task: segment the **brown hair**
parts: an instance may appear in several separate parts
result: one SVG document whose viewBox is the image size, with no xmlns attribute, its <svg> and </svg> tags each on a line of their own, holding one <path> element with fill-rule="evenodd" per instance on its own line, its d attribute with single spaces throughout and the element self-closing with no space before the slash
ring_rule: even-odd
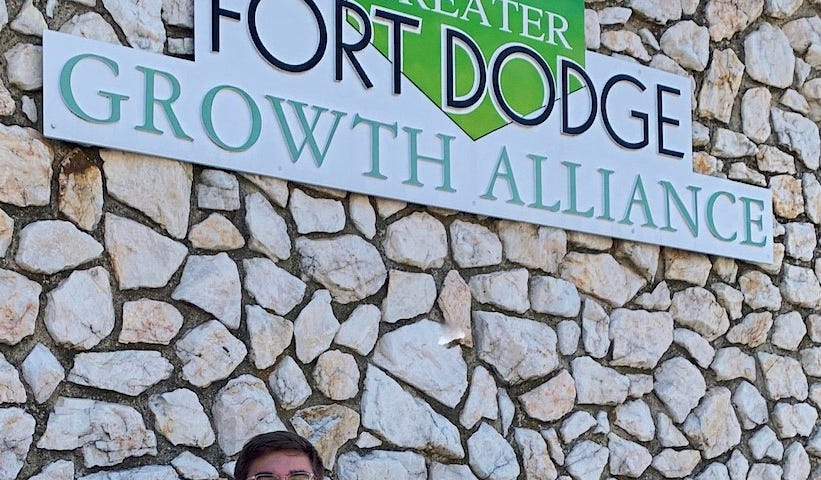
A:
<svg viewBox="0 0 821 480">
<path fill-rule="evenodd" d="M 259 457 L 272 452 L 283 451 L 297 451 L 303 453 L 308 457 L 317 480 L 321 480 L 324 473 L 323 463 L 317 451 L 309 441 L 294 433 L 286 431 L 279 431 L 257 435 L 246 442 L 239 454 L 234 469 L 234 480 L 247 480 L 250 464 Z"/>
</svg>

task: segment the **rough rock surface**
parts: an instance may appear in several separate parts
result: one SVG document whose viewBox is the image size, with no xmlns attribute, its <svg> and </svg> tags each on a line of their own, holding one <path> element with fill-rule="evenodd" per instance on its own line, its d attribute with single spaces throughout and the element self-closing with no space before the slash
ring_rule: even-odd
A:
<svg viewBox="0 0 821 480">
<path fill-rule="evenodd" d="M 296 245 L 302 268 L 313 280 L 321 284 L 330 291 L 335 301 L 342 303 L 349 303 L 363 299 L 377 292 L 385 282 L 387 274 L 383 261 L 375 247 L 357 236 L 345 235 L 332 240 L 313 240 L 303 237 L 297 239 Z"/>
</svg>

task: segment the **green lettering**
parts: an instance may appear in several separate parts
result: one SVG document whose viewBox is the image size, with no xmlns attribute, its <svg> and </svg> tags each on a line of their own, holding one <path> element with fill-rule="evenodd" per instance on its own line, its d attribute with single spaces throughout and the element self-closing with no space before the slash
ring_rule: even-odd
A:
<svg viewBox="0 0 821 480">
<path fill-rule="evenodd" d="M 603 214 L 597 217 L 597 219 L 612 221 L 616 221 L 611 215 L 611 205 L 610 182 L 610 176 L 615 172 L 611 170 L 601 168 L 597 170 L 602 176 L 603 207 Z"/>
<path fill-rule="evenodd" d="M 168 121 L 172 128 L 175 137 L 186 140 L 192 141 L 193 139 L 184 132 L 181 127 L 179 121 L 172 108 L 171 104 L 178 99 L 181 93 L 181 89 L 178 79 L 169 73 L 145 67 L 139 66 L 135 68 L 144 74 L 145 81 L 144 102 L 144 124 L 134 128 L 137 130 L 157 134 L 164 134 L 154 125 L 154 108 L 155 104 L 160 106 L 164 112 Z M 158 75 L 163 78 L 170 84 L 171 93 L 168 99 L 157 99 L 155 93 L 155 80 Z"/>
<path fill-rule="evenodd" d="M 451 192 L 455 192 L 451 185 L 450 174 L 450 148 L 451 142 L 455 137 L 442 134 L 435 134 L 442 144 L 442 158 L 437 158 L 428 156 L 420 155 L 418 149 L 418 137 L 422 130 L 404 126 L 402 130 L 409 134 L 409 149 L 410 177 L 402 184 L 420 187 L 424 185 L 418 180 L 418 162 L 421 160 L 439 164 L 443 167 L 442 180 L 442 184 L 436 190 Z"/>
<path fill-rule="evenodd" d="M 306 145 L 308 145 L 313 157 L 316 166 L 321 168 L 341 119 L 348 114 L 338 111 L 329 111 L 334 117 L 334 121 L 323 147 L 320 151 L 315 134 L 315 130 L 322 115 L 329 110 L 323 107 L 315 106 L 311 107 L 314 112 L 314 117 L 309 126 L 304 110 L 307 104 L 291 100 L 287 101 L 292 107 L 302 131 L 305 136 L 301 145 L 297 148 L 293 134 L 281 104 L 286 100 L 274 96 L 266 95 L 272 106 L 283 136 L 287 145 L 292 163 L 297 163 Z"/>
<path fill-rule="evenodd" d="M 752 238 L 752 230 L 751 225 L 757 225 L 759 231 L 763 231 L 763 215 L 759 214 L 758 218 L 752 219 L 751 205 L 755 204 L 762 213 L 764 209 L 764 203 L 762 200 L 745 197 L 739 197 L 744 206 L 745 240 L 740 244 L 761 247 L 766 245 L 767 241 L 766 235 L 761 241 L 754 241 Z"/>
<path fill-rule="evenodd" d="M 77 117 L 88 122 L 103 124 L 115 123 L 119 121 L 121 117 L 121 103 L 129 98 L 128 96 L 104 91 L 97 91 L 99 95 L 108 99 L 110 113 L 108 117 L 104 118 L 99 118 L 93 117 L 82 110 L 75 98 L 72 88 L 71 77 L 74 69 L 81 60 L 88 59 L 92 59 L 104 64 L 111 70 L 116 78 L 119 74 L 119 65 L 114 61 L 105 57 L 93 54 L 80 54 L 69 59 L 62 68 L 59 79 L 59 88 L 61 97 L 66 107 Z"/>
<path fill-rule="evenodd" d="M 480 198 L 491 200 L 497 200 L 493 193 L 497 179 L 502 179 L 507 182 L 511 197 L 507 202 L 512 204 L 521 205 L 525 204 L 520 197 L 506 147 L 502 147 L 494 172 L 494 175 L 490 182 L 486 191 Z"/>
<path fill-rule="evenodd" d="M 528 207 L 547 210 L 553 212 L 557 212 L 560 208 L 560 201 L 558 201 L 552 205 L 548 206 L 543 204 L 543 184 L 542 163 L 548 158 L 536 155 L 530 154 L 526 156 L 533 161 L 534 193 L 535 199 L 533 203 L 529 204 Z"/>
<path fill-rule="evenodd" d="M 201 107 L 201 120 L 207 135 L 211 141 L 224 150 L 235 152 L 240 152 L 248 150 L 256 143 L 260 136 L 262 125 L 261 113 L 257 105 L 251 97 L 243 90 L 233 86 L 227 85 L 219 85 L 209 90 L 204 97 Z M 251 128 L 248 137 L 244 143 L 238 146 L 232 146 L 227 144 L 220 138 L 215 129 L 213 123 L 213 103 L 217 94 L 224 90 L 227 90 L 237 94 L 241 97 L 248 107 L 251 117 Z"/>
<path fill-rule="evenodd" d="M 569 207 L 562 212 L 565 213 L 591 218 L 594 214 L 594 208 L 592 207 L 587 210 L 582 212 L 577 209 L 577 178 L 576 169 L 582 165 L 580 164 L 565 161 L 560 163 L 568 169 L 568 199 Z"/>
<path fill-rule="evenodd" d="M 729 200 L 731 204 L 735 204 L 736 200 L 734 195 L 725 191 L 717 191 L 710 196 L 706 205 L 706 217 L 708 229 L 713 236 L 721 241 L 728 242 L 734 241 L 737 237 L 737 233 L 734 232 L 731 237 L 725 237 L 719 233 L 715 222 L 714 213 L 715 204 L 720 197 L 725 197 Z"/>
<path fill-rule="evenodd" d="M 619 223 L 621 224 L 632 225 L 633 223 L 631 219 L 632 212 L 632 208 L 636 205 L 640 206 L 646 221 L 642 226 L 650 228 L 658 228 L 653 221 L 652 214 L 646 195 L 642 180 L 640 175 L 636 175 L 636 178 L 630 196 L 631 199 L 628 205 L 623 218 Z"/>
<path fill-rule="evenodd" d="M 658 182 L 665 189 L 665 217 L 666 225 L 660 229 L 667 231 L 674 232 L 678 230 L 671 226 L 671 204 L 670 199 L 672 198 L 675 205 L 681 217 L 685 222 L 692 235 L 698 238 L 698 201 L 697 196 L 701 188 L 696 186 L 688 186 L 687 188 L 692 194 L 691 198 L 692 214 L 687 209 L 674 187 L 670 182 L 662 180 Z"/>
<path fill-rule="evenodd" d="M 353 121 L 352 128 L 354 128 L 360 124 L 364 123 L 370 127 L 371 153 L 371 170 L 362 175 L 384 180 L 388 178 L 380 173 L 380 137 L 379 132 L 380 128 L 386 128 L 396 139 L 398 131 L 398 123 L 388 124 L 384 123 L 362 117 L 357 113 Z"/>
</svg>

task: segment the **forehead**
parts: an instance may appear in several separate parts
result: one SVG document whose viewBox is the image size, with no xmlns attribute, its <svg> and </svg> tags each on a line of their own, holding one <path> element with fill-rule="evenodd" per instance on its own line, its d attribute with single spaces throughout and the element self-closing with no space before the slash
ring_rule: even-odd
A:
<svg viewBox="0 0 821 480">
<path fill-rule="evenodd" d="M 262 472 L 270 472 L 282 476 L 295 471 L 302 471 L 313 472 L 312 465 L 308 457 L 305 453 L 294 450 L 284 450 L 267 453 L 256 458 L 250 464 L 248 473 L 249 477 Z"/>
</svg>

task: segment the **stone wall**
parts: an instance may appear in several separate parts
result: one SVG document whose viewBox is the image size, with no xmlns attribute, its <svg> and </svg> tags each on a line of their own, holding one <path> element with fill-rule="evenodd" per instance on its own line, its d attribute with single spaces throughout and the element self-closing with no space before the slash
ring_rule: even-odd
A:
<svg viewBox="0 0 821 480">
<path fill-rule="evenodd" d="M 0 0 L 0 45 L 3 69 L 0 107 L 0 479 L 230 479 L 232 460 L 249 435 L 286 427 L 310 438 L 319 448 L 333 480 L 596 479 L 613 477 L 760 480 L 821 478 L 821 314 L 821 265 L 816 235 L 821 216 L 818 122 L 821 118 L 821 23 L 818 0 L 647 0 L 590 2 L 586 13 L 587 47 L 690 77 L 694 84 L 695 170 L 771 188 L 777 217 L 775 264 L 760 265 L 412 205 L 43 139 L 39 36 L 44 27 L 180 56 L 191 53 L 192 2 L 184 0 L 25 0 Z"/>
</svg>

